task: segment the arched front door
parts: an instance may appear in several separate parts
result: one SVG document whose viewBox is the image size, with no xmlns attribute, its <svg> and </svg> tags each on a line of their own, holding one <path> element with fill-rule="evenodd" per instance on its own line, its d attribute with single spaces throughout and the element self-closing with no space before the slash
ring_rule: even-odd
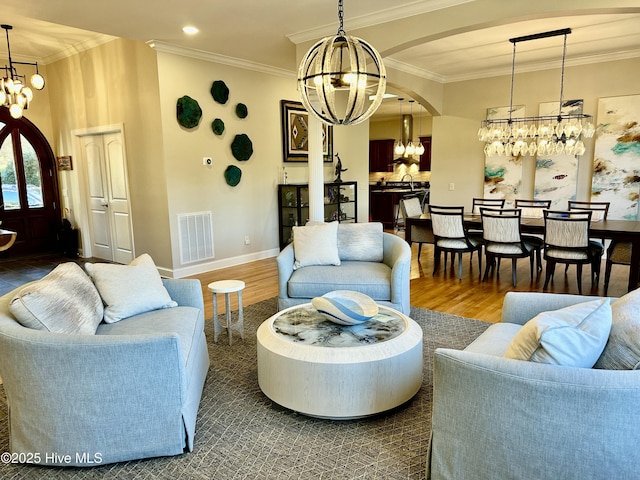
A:
<svg viewBox="0 0 640 480">
<path fill-rule="evenodd" d="M 61 222 L 55 159 L 49 143 L 37 127 L 26 118 L 14 119 L 8 114 L 8 109 L 0 107 L 0 178 L 2 197 L 0 212 L 1 228 L 17 232 L 16 243 L 5 253 L 11 256 L 55 251 L 57 247 L 57 237 Z"/>
</svg>

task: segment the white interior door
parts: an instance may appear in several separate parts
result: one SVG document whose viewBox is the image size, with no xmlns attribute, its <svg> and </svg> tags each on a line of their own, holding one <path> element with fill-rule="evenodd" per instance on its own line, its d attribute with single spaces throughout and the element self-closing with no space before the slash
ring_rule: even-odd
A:
<svg viewBox="0 0 640 480">
<path fill-rule="evenodd" d="M 133 239 L 130 204 L 128 187 L 125 150 L 121 132 L 82 136 L 81 140 L 86 163 L 87 181 L 87 201 L 89 216 L 91 255 L 103 259 L 125 264 L 130 262 L 134 257 Z"/>
</svg>

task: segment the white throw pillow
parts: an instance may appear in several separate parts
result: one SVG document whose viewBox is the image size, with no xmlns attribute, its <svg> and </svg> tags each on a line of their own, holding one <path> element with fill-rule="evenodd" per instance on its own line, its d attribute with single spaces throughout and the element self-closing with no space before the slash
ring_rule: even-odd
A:
<svg viewBox="0 0 640 480">
<path fill-rule="evenodd" d="M 293 244 L 295 259 L 293 268 L 296 269 L 307 266 L 316 265 L 340 265 L 340 259 L 338 254 L 337 241 L 337 234 L 338 222 L 332 222 L 330 223 L 317 223 L 293 227 Z"/>
<path fill-rule="evenodd" d="M 525 324 L 519 331 L 511 342 L 504 356 L 507 358 L 576 367 L 591 368 L 601 354 L 607 341 L 611 327 L 612 319 L 612 313 L 609 299 L 601 299 L 578 304 L 554 311 L 542 312 Z"/>
<path fill-rule="evenodd" d="M 593 368 L 608 369 L 629 369 L 636 370 L 640 369 L 640 288 L 628 293 L 622 297 L 612 302 L 612 326 L 608 341 L 602 354 Z"/>
<path fill-rule="evenodd" d="M 381 222 L 370 222 L 368 223 L 351 223 L 339 224 L 337 232 L 338 253 L 341 261 L 358 261 L 383 262 L 383 227 Z"/>
<path fill-rule="evenodd" d="M 103 317 L 103 305 L 97 290 L 85 272 L 76 263 L 68 262 L 57 266 L 54 270 L 40 280 L 29 284 L 20 290 L 10 303 L 9 309 L 21 325 L 30 328 L 58 333 L 65 333 L 93 335 Z"/>
<path fill-rule="evenodd" d="M 85 268 L 93 280 L 105 305 L 104 318 L 105 323 L 114 323 L 125 318 L 149 311 L 177 306 L 176 302 L 172 300 L 163 284 L 162 280 L 152 259 L 147 253 L 135 258 L 129 265 L 121 265 L 102 263 L 85 263 Z"/>
</svg>

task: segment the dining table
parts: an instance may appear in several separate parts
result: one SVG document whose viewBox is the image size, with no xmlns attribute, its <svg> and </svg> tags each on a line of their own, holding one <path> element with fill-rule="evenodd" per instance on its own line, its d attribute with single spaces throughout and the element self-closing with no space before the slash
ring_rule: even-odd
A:
<svg viewBox="0 0 640 480">
<path fill-rule="evenodd" d="M 628 283 L 628 292 L 637 288 L 640 271 L 640 221 L 634 220 L 608 219 L 590 222 L 589 238 L 605 239 L 630 242 L 632 246 Z M 544 235 L 545 228 L 544 219 L 539 217 L 521 217 L 521 233 Z M 405 239 L 411 246 L 411 230 L 413 225 L 431 227 L 431 219 L 429 213 L 424 213 L 419 216 L 413 216 L 405 218 Z M 465 213 L 463 219 L 465 226 L 472 229 L 482 229 L 481 214 Z"/>
</svg>

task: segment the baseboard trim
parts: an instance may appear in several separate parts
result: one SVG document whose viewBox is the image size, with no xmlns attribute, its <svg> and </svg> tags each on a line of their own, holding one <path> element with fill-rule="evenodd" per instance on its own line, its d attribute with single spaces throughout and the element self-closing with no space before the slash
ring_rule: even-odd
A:
<svg viewBox="0 0 640 480">
<path fill-rule="evenodd" d="M 230 267 L 277 256 L 280 251 L 279 249 L 272 249 L 259 252 L 255 252 L 250 254 L 227 258 L 174 269 L 170 269 L 158 266 L 158 270 L 161 276 L 169 278 L 182 278 L 224 268 Z"/>
</svg>

